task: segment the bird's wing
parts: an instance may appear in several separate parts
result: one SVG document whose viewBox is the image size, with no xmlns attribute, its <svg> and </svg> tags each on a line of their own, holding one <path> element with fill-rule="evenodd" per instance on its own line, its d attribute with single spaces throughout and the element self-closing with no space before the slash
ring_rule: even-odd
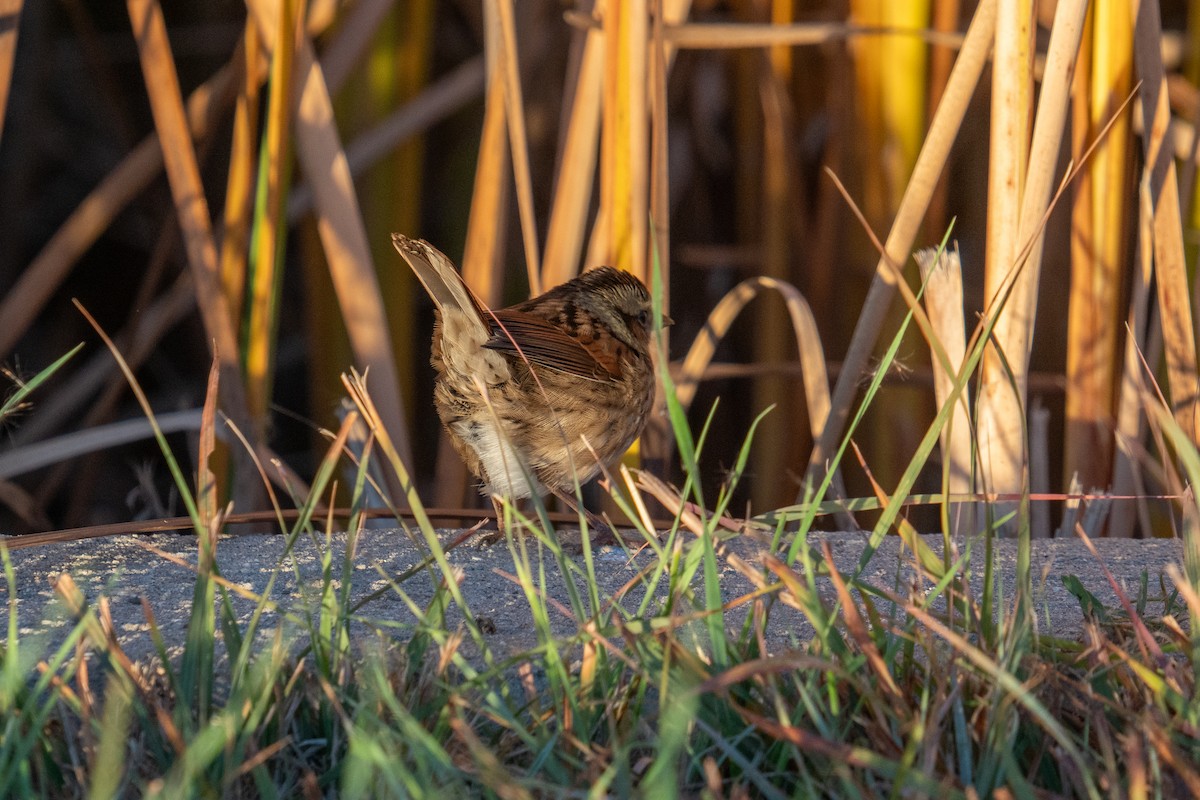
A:
<svg viewBox="0 0 1200 800">
<path fill-rule="evenodd" d="M 620 377 L 619 366 L 614 363 L 604 364 L 581 343 L 560 328 L 541 318 L 525 312 L 512 309 L 493 311 L 493 336 L 484 344 L 486 348 L 522 356 L 531 363 L 597 381 L 608 381 Z"/>
</svg>

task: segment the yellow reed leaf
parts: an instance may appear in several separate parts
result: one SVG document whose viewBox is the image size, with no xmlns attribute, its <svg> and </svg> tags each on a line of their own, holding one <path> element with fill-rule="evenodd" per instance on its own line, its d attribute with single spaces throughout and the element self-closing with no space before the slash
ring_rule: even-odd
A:
<svg viewBox="0 0 1200 800">
<path fill-rule="evenodd" d="M 1079 186 L 1072 222 L 1072 270 L 1067 339 L 1066 446 L 1064 471 L 1067 476 L 1077 475 L 1085 487 L 1105 485 L 1111 474 L 1112 438 L 1109 432 L 1114 424 L 1117 365 L 1122 355 L 1118 346 L 1118 303 L 1130 263 L 1125 254 L 1131 148 L 1129 110 L 1118 112 L 1132 89 L 1133 20 L 1130 4 L 1100 0 L 1092 4 L 1091 19 L 1082 47 L 1080 80 L 1087 88 L 1086 100 L 1076 95 L 1085 113 L 1075 115 L 1075 144 L 1090 144 L 1107 125 L 1109 129 L 1085 167 L 1085 177 Z"/>
<path fill-rule="evenodd" d="M 630 271 L 643 280 L 647 280 L 649 135 L 648 125 L 647 67 L 648 17 L 645 0 L 612 0 L 605 7 L 605 45 L 604 98 L 601 164 L 601 206 L 606 210 L 608 263 Z"/>
<path fill-rule="evenodd" d="M 282 248 L 286 234 L 286 223 L 283 206 L 289 180 L 290 137 L 292 110 L 293 69 L 297 27 L 297 0 L 282 0 L 278 7 L 278 29 L 285 34 L 278 37 L 272 53 L 264 148 L 259 157 L 259 181 L 257 191 L 251 261 L 252 265 L 250 279 L 243 367 L 246 375 L 248 404 L 260 437 L 265 435 L 271 392 L 275 330 L 278 308 Z"/>
</svg>

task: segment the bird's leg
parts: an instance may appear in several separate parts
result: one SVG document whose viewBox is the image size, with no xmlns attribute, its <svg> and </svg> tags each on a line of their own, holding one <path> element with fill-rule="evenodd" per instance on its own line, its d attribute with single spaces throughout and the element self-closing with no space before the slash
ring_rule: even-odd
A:
<svg viewBox="0 0 1200 800">
<path fill-rule="evenodd" d="M 494 510 L 496 525 L 496 530 L 484 533 L 481 537 L 480 543 L 484 545 L 492 545 L 503 541 L 505 534 L 505 527 L 503 505 L 500 496 L 492 493 L 491 500 Z"/>
<path fill-rule="evenodd" d="M 497 530 L 502 538 L 505 530 L 505 521 L 503 503 L 501 499 L 498 495 L 492 494 L 491 500 L 496 518 Z"/>
<path fill-rule="evenodd" d="M 591 542 L 598 545 L 615 545 L 619 544 L 615 528 L 580 504 L 576 502 L 575 498 L 558 489 L 551 489 L 552 493 L 576 513 L 580 513 L 586 518 L 588 526 L 596 533 Z"/>
</svg>

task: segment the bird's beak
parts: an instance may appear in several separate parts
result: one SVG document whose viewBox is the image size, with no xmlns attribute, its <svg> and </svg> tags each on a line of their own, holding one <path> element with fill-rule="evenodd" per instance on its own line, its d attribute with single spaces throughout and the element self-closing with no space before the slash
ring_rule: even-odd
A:
<svg viewBox="0 0 1200 800">
<path fill-rule="evenodd" d="M 663 314 L 662 319 L 662 327 L 665 328 L 669 327 L 675 324 L 674 320 L 665 314 Z"/>
</svg>

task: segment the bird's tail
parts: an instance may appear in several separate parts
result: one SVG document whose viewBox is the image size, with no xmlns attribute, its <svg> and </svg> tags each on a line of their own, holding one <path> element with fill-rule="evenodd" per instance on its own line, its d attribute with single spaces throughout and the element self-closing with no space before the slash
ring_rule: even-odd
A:
<svg viewBox="0 0 1200 800">
<path fill-rule="evenodd" d="M 487 330 L 484 311 L 463 281 L 457 270 L 446 256 L 424 240 L 410 238 L 398 233 L 392 233 L 393 244 L 410 266 L 434 302 L 444 313 L 448 310 L 459 310 L 472 319 L 477 319 L 482 327 Z"/>
</svg>

